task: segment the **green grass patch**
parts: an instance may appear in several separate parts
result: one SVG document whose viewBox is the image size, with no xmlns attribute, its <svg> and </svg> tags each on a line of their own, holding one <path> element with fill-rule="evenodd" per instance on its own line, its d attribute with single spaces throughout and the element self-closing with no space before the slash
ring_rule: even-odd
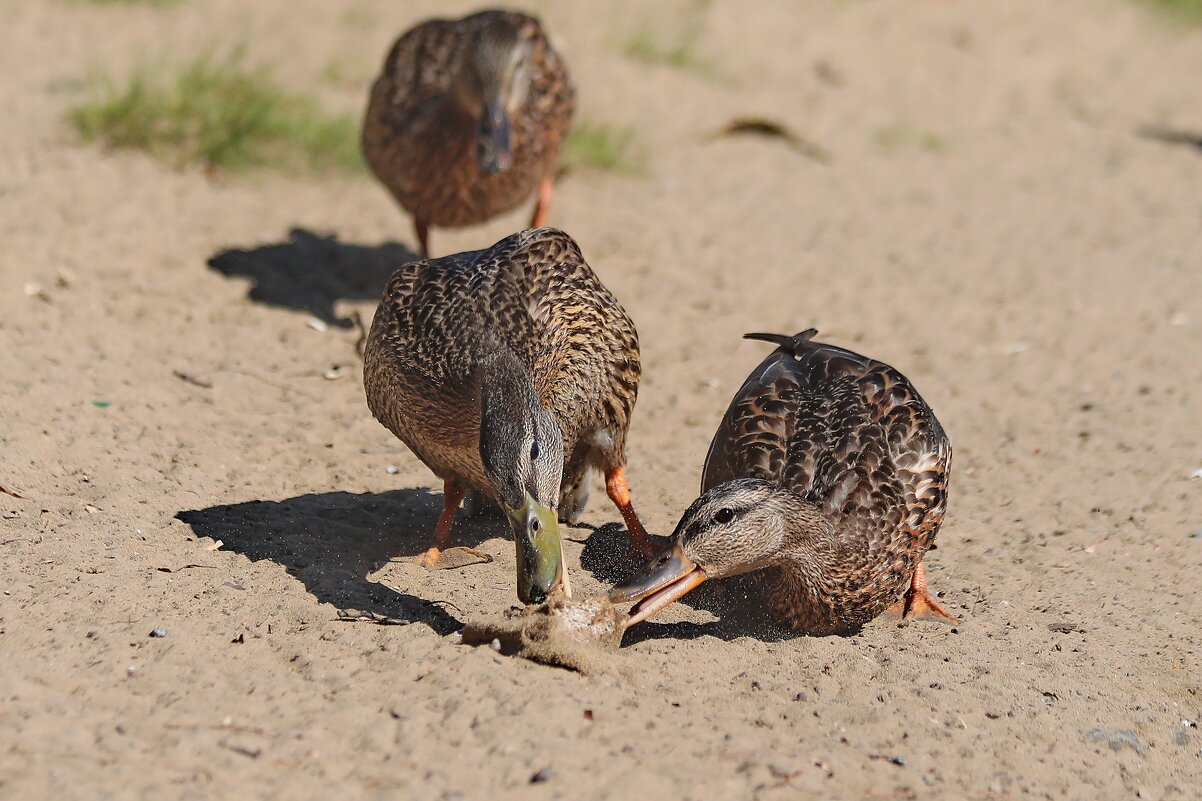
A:
<svg viewBox="0 0 1202 801">
<path fill-rule="evenodd" d="M 630 174 L 640 173 L 641 168 L 634 154 L 634 130 L 580 119 L 573 127 L 564 145 L 561 157 L 562 166 L 569 170 L 586 168 Z"/>
<path fill-rule="evenodd" d="M 1163 13 L 1179 21 L 1202 25 L 1202 0 L 1137 0 L 1143 5 Z"/>
<path fill-rule="evenodd" d="M 70 112 L 69 121 L 84 139 L 111 147 L 143 150 L 176 166 L 195 164 L 232 170 L 263 166 L 289 171 L 361 171 L 358 119 L 326 113 L 313 98 L 282 89 L 265 69 L 248 69 L 236 55 L 220 59 L 205 55 L 179 67 L 138 67 L 122 84 L 107 76 L 99 78 L 93 96 Z"/>
<path fill-rule="evenodd" d="M 883 151 L 890 153 L 908 149 L 914 149 L 937 154 L 946 152 L 948 146 L 946 141 L 936 133 L 919 129 L 906 122 L 897 122 L 878 129 L 873 133 L 873 142 Z"/>
<path fill-rule="evenodd" d="M 142 5 L 156 7 L 168 7 L 180 5 L 184 0 L 69 0 L 72 4 L 81 5 L 106 6 L 125 6 Z"/>
<path fill-rule="evenodd" d="M 648 64 L 660 65 L 710 76 L 717 76 L 717 71 L 712 61 L 700 55 L 696 47 L 696 35 L 687 36 L 683 41 L 673 44 L 664 43 L 648 30 L 642 29 L 625 41 L 621 50 L 628 58 Z"/>
<path fill-rule="evenodd" d="M 660 35 L 645 24 L 621 43 L 621 51 L 627 57 L 646 64 L 666 66 L 675 69 L 692 72 L 705 77 L 717 79 L 722 77 L 714 62 L 699 52 L 698 43 L 704 30 L 704 16 L 711 0 L 693 0 L 678 13 L 674 29 L 675 35 L 668 37 Z"/>
</svg>

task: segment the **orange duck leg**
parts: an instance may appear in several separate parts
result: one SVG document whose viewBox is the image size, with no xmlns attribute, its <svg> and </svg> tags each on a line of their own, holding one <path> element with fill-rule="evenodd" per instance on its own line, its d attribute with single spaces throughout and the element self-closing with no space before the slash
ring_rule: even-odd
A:
<svg viewBox="0 0 1202 801">
<path fill-rule="evenodd" d="M 607 494 L 620 511 L 630 534 L 629 557 L 644 560 L 657 553 L 659 549 L 643 527 L 633 507 L 630 493 L 623 468 L 618 466 L 606 474 L 606 484 Z"/>
<path fill-rule="evenodd" d="M 912 575 L 911 585 L 903 598 L 888 608 L 888 612 L 900 615 L 904 620 L 921 619 L 937 621 L 956 625 L 960 622 L 928 594 L 924 563 L 919 561 Z"/>
<path fill-rule="evenodd" d="M 486 562 L 492 562 L 491 556 L 469 547 L 459 546 L 447 549 L 456 514 L 465 493 L 465 487 L 453 481 L 444 481 L 444 505 L 437 524 L 432 544 L 416 561 L 425 567 L 435 567 L 446 550 L 456 550 L 465 552 Z"/>
</svg>

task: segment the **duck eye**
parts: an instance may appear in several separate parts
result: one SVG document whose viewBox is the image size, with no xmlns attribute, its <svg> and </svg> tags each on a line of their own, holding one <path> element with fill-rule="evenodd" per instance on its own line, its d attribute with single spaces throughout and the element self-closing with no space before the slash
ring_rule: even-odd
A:
<svg viewBox="0 0 1202 801">
<path fill-rule="evenodd" d="M 531 447 L 530 454 L 531 460 L 535 460 L 539 457 L 540 453 L 540 449 L 538 443 L 534 442 Z"/>
<path fill-rule="evenodd" d="M 723 507 L 717 511 L 714 516 L 714 521 L 719 524 L 725 524 L 730 522 L 734 518 L 735 514 L 732 509 Z"/>
<path fill-rule="evenodd" d="M 530 521 L 530 528 L 533 533 L 537 533 L 540 529 L 540 522 L 537 517 Z"/>
</svg>

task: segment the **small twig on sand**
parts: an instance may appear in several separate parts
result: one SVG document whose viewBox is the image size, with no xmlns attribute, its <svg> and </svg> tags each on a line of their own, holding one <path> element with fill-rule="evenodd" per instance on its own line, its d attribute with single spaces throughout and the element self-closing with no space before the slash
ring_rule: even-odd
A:
<svg viewBox="0 0 1202 801">
<path fill-rule="evenodd" d="M 448 607 L 454 610 L 459 614 L 463 614 L 463 610 L 455 604 L 449 601 L 443 600 L 429 600 L 425 602 L 427 605 L 443 607 L 443 606 Z"/>
<path fill-rule="evenodd" d="M 262 754 L 262 749 L 253 749 L 238 745 L 223 742 L 219 742 L 218 745 L 226 749 L 253 759 L 257 759 Z"/>
<path fill-rule="evenodd" d="M 362 317 L 357 309 L 352 309 L 350 313 L 350 318 L 359 335 L 354 346 L 356 352 L 361 359 L 365 356 L 365 347 L 368 333 L 364 323 Z"/>
<path fill-rule="evenodd" d="M 336 620 L 340 622 L 367 622 L 374 623 L 378 625 L 410 625 L 413 621 L 388 616 L 377 613 L 339 610 Z"/>
<path fill-rule="evenodd" d="M 820 163 L 827 164 L 832 160 L 830 153 L 820 146 L 806 139 L 782 123 L 764 118 L 736 118 L 715 133 L 711 138 L 717 138 L 740 135 L 752 135 L 770 138 L 779 138 L 797 153 Z"/>
<path fill-rule="evenodd" d="M 14 488 L 1 484 L 0 485 L 0 492 L 18 499 L 26 499 L 26 497 Z"/>
<path fill-rule="evenodd" d="M 232 369 L 228 369 L 219 371 L 243 376 L 257 380 L 267 385 L 282 391 L 295 394 L 314 402 L 320 402 L 319 399 L 312 395 L 295 388 L 273 382 L 261 376 L 251 372 Z"/>
<path fill-rule="evenodd" d="M 213 387 L 212 382 L 206 379 L 199 378 L 179 370 L 172 370 L 174 376 L 185 382 L 198 387 L 209 389 Z"/>
</svg>

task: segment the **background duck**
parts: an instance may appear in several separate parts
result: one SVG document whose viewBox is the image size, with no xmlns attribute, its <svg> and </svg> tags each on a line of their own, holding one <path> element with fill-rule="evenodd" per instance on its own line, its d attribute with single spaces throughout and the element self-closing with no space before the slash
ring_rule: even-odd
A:
<svg viewBox="0 0 1202 801">
<path fill-rule="evenodd" d="M 613 601 L 639 600 L 630 622 L 639 622 L 708 579 L 761 571 L 761 584 L 769 611 L 783 626 L 813 634 L 838 633 L 856 629 L 893 605 L 906 617 L 928 615 L 956 622 L 927 592 L 922 556 L 932 546 L 946 507 L 951 444 L 932 411 L 902 374 L 888 365 L 841 348 L 813 342 L 814 328 L 795 335 L 749 334 L 745 337 L 777 343 L 779 347 L 752 372 L 732 401 L 712 441 L 704 469 L 701 496 L 685 511 L 674 533 L 675 544 L 610 594 Z"/>
<path fill-rule="evenodd" d="M 449 541 L 454 516 L 466 489 L 476 489 L 498 502 L 509 518 L 517 541 L 519 597 L 526 602 L 539 602 L 561 577 L 562 555 L 557 520 L 576 521 L 587 503 L 590 473 L 596 469 L 605 473 L 608 494 L 620 510 L 632 537 L 632 548 L 646 556 L 652 552 L 650 542 L 633 508 L 624 473 L 627 430 L 641 374 L 637 332 L 626 312 L 585 262 L 576 241 L 561 231 L 544 227 L 511 235 L 488 249 L 406 264 L 390 279 L 370 329 L 365 352 L 364 379 L 368 404 L 374 415 L 444 481 L 444 508 L 424 562 L 433 564 Z"/>
<path fill-rule="evenodd" d="M 570 126 L 574 105 L 574 91 L 565 67 L 536 18 L 518 13 L 489 10 L 457 20 L 432 20 L 414 27 L 398 39 L 387 56 L 382 72 L 372 87 L 362 135 L 362 149 L 370 169 L 413 217 L 422 257 L 429 258 L 428 229 L 431 225 L 454 227 L 477 224 L 518 206 L 537 190 L 538 196 L 530 227 L 541 227 L 546 220 L 552 189 L 553 170 Z"/>
</svg>

